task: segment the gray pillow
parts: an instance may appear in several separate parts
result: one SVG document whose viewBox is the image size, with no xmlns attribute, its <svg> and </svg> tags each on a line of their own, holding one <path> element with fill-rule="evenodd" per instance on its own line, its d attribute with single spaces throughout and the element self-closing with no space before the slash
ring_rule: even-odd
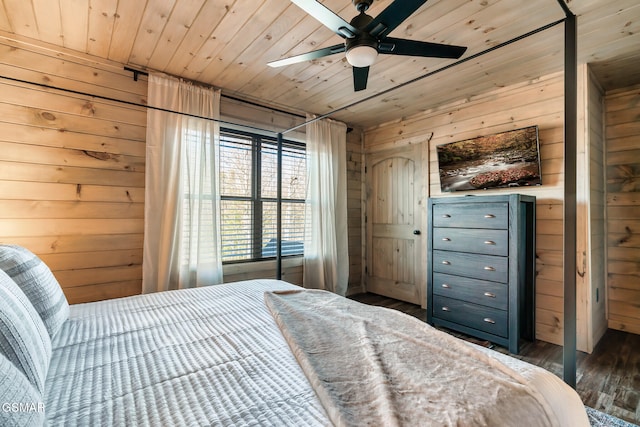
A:
<svg viewBox="0 0 640 427">
<path fill-rule="evenodd" d="M 54 336 L 69 316 L 69 305 L 60 285 L 44 262 L 29 250 L 23 247 L 14 245 L 0 245 L 0 269 L 9 275 L 27 296 L 42 319 L 51 338 Z"/>
<path fill-rule="evenodd" d="M 0 354 L 6 357 L 17 368 L 22 372 L 33 386 L 42 394 L 44 393 L 44 385 L 51 357 L 51 339 L 42 320 L 27 297 L 6 273 L 0 270 Z"/>
<path fill-rule="evenodd" d="M 37 391 L 23 374 L 18 370 L 14 364 L 0 353 L 0 426 L 39 426 L 44 425 L 45 419 L 44 403 L 41 394 Z"/>
</svg>

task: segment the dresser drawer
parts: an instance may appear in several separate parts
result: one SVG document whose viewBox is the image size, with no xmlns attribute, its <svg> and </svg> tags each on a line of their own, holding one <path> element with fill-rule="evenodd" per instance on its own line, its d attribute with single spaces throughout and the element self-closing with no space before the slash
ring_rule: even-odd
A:
<svg viewBox="0 0 640 427">
<path fill-rule="evenodd" d="M 508 230 L 484 229 L 433 228 L 433 248 L 436 249 L 467 252 L 492 255 L 508 256 Z"/>
<path fill-rule="evenodd" d="M 440 273 L 433 273 L 433 293 L 442 296 L 452 298 L 503 310 L 508 310 L 508 288 L 506 284 L 480 280 L 458 276 L 449 275 Z"/>
<path fill-rule="evenodd" d="M 433 271 L 436 272 L 504 283 L 508 283 L 508 258 L 497 256 L 472 254 L 461 252 L 454 252 L 438 250 L 434 250 L 432 258 L 433 260 Z"/>
<path fill-rule="evenodd" d="M 466 203 L 452 204 L 442 203 L 433 205 L 433 227 L 440 227 L 480 228 L 497 229 L 508 229 L 508 203 Z"/>
<path fill-rule="evenodd" d="M 441 319 L 460 324 L 495 335 L 502 337 L 508 337 L 508 312 L 459 300 L 434 295 L 433 310 L 433 316 Z"/>
</svg>

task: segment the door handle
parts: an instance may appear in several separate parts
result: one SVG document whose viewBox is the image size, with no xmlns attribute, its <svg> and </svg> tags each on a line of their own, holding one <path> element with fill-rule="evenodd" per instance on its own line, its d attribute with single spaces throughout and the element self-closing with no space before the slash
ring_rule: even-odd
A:
<svg viewBox="0 0 640 427">
<path fill-rule="evenodd" d="M 420 235 L 421 233 L 421 231 L 419 230 L 414 230 L 413 233 L 415 235 Z"/>
</svg>

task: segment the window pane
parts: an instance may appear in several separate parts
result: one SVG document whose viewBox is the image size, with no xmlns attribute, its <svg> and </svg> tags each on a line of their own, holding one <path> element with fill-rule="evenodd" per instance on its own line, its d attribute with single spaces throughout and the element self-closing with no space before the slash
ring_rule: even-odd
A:
<svg viewBox="0 0 640 427">
<path fill-rule="evenodd" d="M 282 256 L 303 254 L 304 230 L 304 211 L 305 205 L 301 202 L 282 202 Z M 263 202 L 263 219 L 262 252 L 262 257 L 276 257 L 276 246 L 277 224 L 276 220 L 277 206 L 276 202 Z"/>
<path fill-rule="evenodd" d="M 289 144 L 284 144 L 283 148 L 282 169 L 282 195 L 283 199 L 297 199 L 304 200 L 306 192 L 306 166 L 305 151 L 303 147 L 299 147 Z M 261 196 L 264 198 L 277 198 L 276 179 L 277 175 L 277 145 L 271 141 L 263 143 L 262 152 Z"/>
<path fill-rule="evenodd" d="M 276 219 L 277 207 L 275 202 L 263 202 L 262 219 L 262 238 L 261 236 L 262 244 L 262 257 L 276 257 L 276 240 L 277 236 Z"/>
<path fill-rule="evenodd" d="M 276 198 L 277 196 L 276 180 L 277 176 L 277 149 L 275 145 L 263 143 L 261 153 L 261 196 L 264 198 Z"/>
<path fill-rule="evenodd" d="M 305 210 L 305 203 L 282 203 L 282 228 L 283 250 L 283 255 L 303 254 L 304 232 Z"/>
<path fill-rule="evenodd" d="M 222 196 L 246 197 L 251 197 L 252 167 L 252 141 L 250 137 L 239 136 L 228 134 L 222 134 L 220 144 L 220 189 Z"/>
<path fill-rule="evenodd" d="M 221 229 L 222 257 L 223 261 L 249 259 L 253 258 L 252 247 L 252 210 L 250 201 L 221 200 Z"/>
<path fill-rule="evenodd" d="M 282 186 L 282 197 L 286 199 L 297 199 L 304 200 L 306 195 L 306 161 L 305 150 L 302 148 L 293 149 L 289 148 L 283 151 L 283 164 L 282 177 L 283 181 Z"/>
</svg>

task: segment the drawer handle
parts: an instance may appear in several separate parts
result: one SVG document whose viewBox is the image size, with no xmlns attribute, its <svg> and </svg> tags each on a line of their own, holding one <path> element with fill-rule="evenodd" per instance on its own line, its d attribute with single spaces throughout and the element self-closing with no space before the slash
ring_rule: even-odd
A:
<svg viewBox="0 0 640 427">
<path fill-rule="evenodd" d="M 485 242 L 484 240 L 484 244 L 489 245 L 496 245 L 495 241 L 490 240 L 486 240 Z"/>
<path fill-rule="evenodd" d="M 487 323 L 494 324 L 496 323 L 495 320 L 494 320 L 490 318 L 484 318 L 483 321 Z"/>
<path fill-rule="evenodd" d="M 496 298 L 496 294 L 488 292 L 484 292 L 484 296 L 492 298 Z"/>
<path fill-rule="evenodd" d="M 448 242 L 452 240 L 449 238 L 445 237 L 441 239 L 443 240 L 442 241 Z"/>
<path fill-rule="evenodd" d="M 442 309 L 442 311 L 449 312 L 451 312 L 451 309 L 449 307 L 443 306 Z"/>
<path fill-rule="evenodd" d="M 443 218 L 451 218 L 451 215 L 447 214 L 443 214 L 442 217 Z"/>
<path fill-rule="evenodd" d="M 490 219 L 495 218 L 495 215 L 493 214 L 486 214 L 485 213 L 484 218 Z"/>
<path fill-rule="evenodd" d="M 442 288 L 449 289 L 452 287 L 448 284 L 444 283 L 440 286 L 442 286 Z"/>
<path fill-rule="evenodd" d="M 449 261 L 444 260 L 443 262 L 442 260 L 442 264 L 445 265 L 451 265 L 451 262 Z"/>
<path fill-rule="evenodd" d="M 489 271 L 494 271 L 497 270 L 493 267 L 489 266 L 485 266 L 484 269 L 484 270 Z"/>
</svg>

